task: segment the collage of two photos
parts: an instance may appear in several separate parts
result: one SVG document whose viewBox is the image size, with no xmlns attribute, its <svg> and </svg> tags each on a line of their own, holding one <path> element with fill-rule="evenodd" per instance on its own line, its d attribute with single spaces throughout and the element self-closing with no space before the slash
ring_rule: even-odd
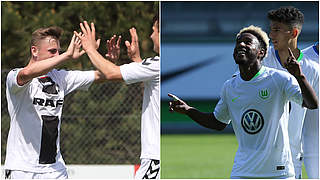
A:
<svg viewBox="0 0 320 180">
<path fill-rule="evenodd" d="M 319 1 L 234 2 L 212 1 L 199 2 L 169 1 L 112 1 L 78 2 L 72 1 L 50 2 L 25 2 L 1 1 L 2 46 L 1 51 L 1 155 L 2 179 L 183 179 L 278 178 L 319 179 L 319 44 Z"/>
</svg>

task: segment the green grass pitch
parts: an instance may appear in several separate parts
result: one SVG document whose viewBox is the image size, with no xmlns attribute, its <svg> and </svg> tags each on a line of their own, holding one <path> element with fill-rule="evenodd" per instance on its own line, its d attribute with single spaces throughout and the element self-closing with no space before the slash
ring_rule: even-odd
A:
<svg viewBox="0 0 320 180">
<path fill-rule="evenodd" d="M 230 175 L 232 168 L 234 158 L 238 145 L 236 138 L 233 134 L 198 134 L 194 135 L 161 135 L 161 179 L 178 179 L 207 178 L 214 179 L 216 178 L 221 179 L 230 178 Z M 307 178 L 307 175 L 303 166 L 303 178 Z"/>
</svg>

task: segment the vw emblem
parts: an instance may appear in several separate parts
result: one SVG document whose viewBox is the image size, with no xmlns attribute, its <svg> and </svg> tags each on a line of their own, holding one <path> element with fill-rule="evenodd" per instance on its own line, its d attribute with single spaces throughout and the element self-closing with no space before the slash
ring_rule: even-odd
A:
<svg viewBox="0 0 320 180">
<path fill-rule="evenodd" d="M 252 109 L 249 109 L 243 114 L 241 120 L 241 124 L 244 130 L 249 134 L 255 134 L 257 133 L 263 128 L 264 124 L 264 120 L 261 114 L 261 113 L 256 110 Z"/>
</svg>

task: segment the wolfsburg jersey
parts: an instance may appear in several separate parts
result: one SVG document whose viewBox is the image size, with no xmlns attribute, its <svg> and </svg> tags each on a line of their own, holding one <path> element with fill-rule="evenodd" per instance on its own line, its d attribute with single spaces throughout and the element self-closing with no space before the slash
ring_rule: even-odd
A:
<svg viewBox="0 0 320 180">
<path fill-rule="evenodd" d="M 220 121 L 227 124 L 231 122 L 238 141 L 239 146 L 235 156 L 234 164 L 232 169 L 231 178 L 253 178 L 289 177 L 294 175 L 294 170 L 291 157 L 289 144 L 288 131 L 287 132 L 289 115 L 288 108 L 288 104 L 289 100 L 302 105 L 302 95 L 296 79 L 288 73 L 270 68 L 262 67 L 258 74 L 254 78 L 249 81 L 243 81 L 239 73 L 233 78 L 225 82 L 222 90 L 221 97 L 214 111 L 215 117 Z"/>
<path fill-rule="evenodd" d="M 315 162 L 315 164 L 311 163 L 310 165 L 305 160 L 305 166 L 308 173 L 309 178 L 319 178 L 318 173 L 316 174 L 310 174 L 309 168 L 315 169 L 314 170 L 310 172 L 317 172 L 319 171 L 319 120 L 319 107 L 318 109 L 312 110 L 309 109 L 307 110 L 303 126 L 303 146 L 304 158 L 307 158 L 314 159 L 310 162 Z M 307 58 L 310 59 L 319 63 L 319 53 L 317 49 L 315 48 L 318 42 L 314 44 L 314 45 L 304 49 L 302 51 Z M 318 102 L 319 100 L 319 93 L 318 95 Z"/>
<path fill-rule="evenodd" d="M 87 89 L 94 80 L 94 71 L 83 72 L 79 71 L 52 70 L 46 75 L 33 79 L 25 85 L 21 86 L 17 84 L 17 75 L 21 69 L 14 69 L 9 72 L 6 83 L 6 92 L 9 114 L 11 119 L 8 137 L 5 165 L 5 169 L 26 171 L 33 172 L 51 172 L 66 168 L 65 164 L 60 152 L 60 129 L 62 108 L 64 101 L 64 96 L 76 89 Z"/>
<path fill-rule="evenodd" d="M 303 54 L 310 59 L 317 62 L 318 64 L 319 62 L 319 52 L 316 47 L 318 43 L 317 41 L 317 43 L 302 50 Z"/>
<path fill-rule="evenodd" d="M 290 119 L 289 124 L 289 133 L 291 153 L 292 153 L 294 163 L 299 160 L 302 152 L 301 138 L 302 134 L 302 129 L 306 111 L 307 109 L 295 103 L 291 103 Z M 301 67 L 302 71 L 309 83 L 313 88 L 318 95 L 319 89 L 319 74 L 320 68 L 318 64 L 312 60 L 302 52 L 300 50 L 300 55 L 297 60 Z M 268 51 L 268 55 L 263 61 L 263 65 L 280 70 L 288 72 L 285 68 L 282 67 L 279 56 L 276 50 L 271 46 Z"/>
<path fill-rule="evenodd" d="M 140 158 L 144 158 L 151 159 L 160 160 L 160 95 L 159 91 L 160 85 L 160 59 L 157 55 L 156 57 L 144 59 L 142 62 L 138 63 L 134 62 L 120 66 L 120 70 L 124 81 L 128 84 L 139 82 L 144 82 L 144 90 L 142 110 L 141 127 L 141 154 Z"/>
</svg>

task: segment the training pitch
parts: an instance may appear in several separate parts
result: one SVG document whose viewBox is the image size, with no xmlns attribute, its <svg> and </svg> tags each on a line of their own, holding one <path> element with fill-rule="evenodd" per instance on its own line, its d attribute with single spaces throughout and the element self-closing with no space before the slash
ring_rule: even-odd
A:
<svg viewBox="0 0 320 180">
<path fill-rule="evenodd" d="M 181 134 L 183 135 L 161 135 L 161 178 L 172 179 L 179 178 L 186 179 L 190 179 L 194 178 L 198 179 L 203 178 L 216 179 L 229 179 L 231 172 L 234 158 L 238 145 L 236 138 L 233 134 L 205 134 L 187 135 Z M 307 175 L 303 166 L 303 178 L 307 178 Z"/>
</svg>

